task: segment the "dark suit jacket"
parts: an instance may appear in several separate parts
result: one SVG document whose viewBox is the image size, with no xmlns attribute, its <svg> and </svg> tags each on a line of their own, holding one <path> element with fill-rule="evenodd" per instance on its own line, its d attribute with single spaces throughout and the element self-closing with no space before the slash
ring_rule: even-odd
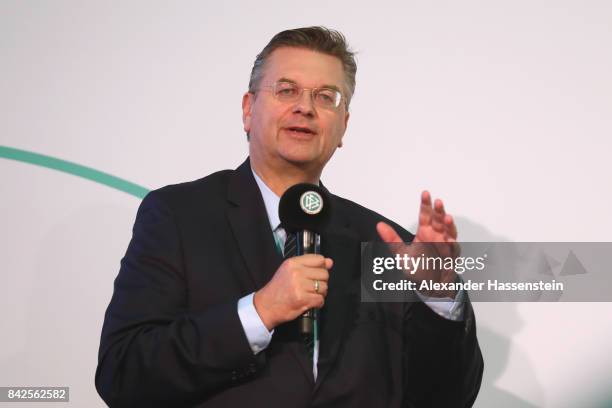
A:
<svg viewBox="0 0 612 408">
<path fill-rule="evenodd" d="M 95 381 L 98 392 L 111 407 L 414 407 L 471 407 L 480 386 L 483 362 L 476 338 L 474 316 L 470 305 L 466 303 L 465 322 L 453 322 L 440 317 L 422 303 L 361 303 L 359 294 L 360 242 L 379 240 L 374 227 L 383 217 L 350 201 L 332 195 L 333 213 L 331 225 L 322 237 L 322 252 L 334 260 L 325 307 L 321 310 L 319 373 L 315 382 L 294 322 L 276 327 L 269 347 L 257 355 L 253 355 L 237 313 L 237 300 L 257 290 L 270 280 L 282 260 L 275 250 L 273 236 L 260 192 L 254 180 L 248 159 L 236 170 L 218 172 L 197 181 L 165 187 L 147 195 L 139 208 L 130 243 L 115 282 L 114 293 L 105 316 Z M 411 234 L 391 222 L 406 242 L 413 238 Z"/>
</svg>

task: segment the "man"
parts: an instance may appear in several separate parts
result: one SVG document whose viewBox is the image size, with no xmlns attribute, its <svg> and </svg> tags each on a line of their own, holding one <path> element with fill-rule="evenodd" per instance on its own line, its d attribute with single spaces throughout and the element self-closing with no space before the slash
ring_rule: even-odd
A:
<svg viewBox="0 0 612 408">
<path fill-rule="evenodd" d="M 355 85 L 356 64 L 341 34 L 318 26 L 278 33 L 256 58 L 248 91 L 243 98 L 243 124 L 249 140 L 249 157 L 236 171 L 222 171 L 196 181 L 162 188 L 149 194 L 139 208 L 131 241 L 121 266 L 103 329 L 95 384 L 101 396 L 112 407 L 194 406 L 201 407 L 434 407 L 471 407 L 479 389 L 483 365 L 475 333 L 474 316 L 469 302 L 363 303 L 359 301 L 360 243 L 364 241 L 434 241 L 453 249 L 457 233 L 452 219 L 438 199 L 433 206 L 428 192 L 423 193 L 416 238 L 396 224 L 352 202 L 332 195 L 333 217 L 322 237 L 322 255 L 307 255 L 282 260 L 286 234 L 278 219 L 278 200 L 287 188 L 299 182 L 319 183 L 322 170 L 342 142 L 349 118 L 348 108 Z M 306 346 L 298 332 L 295 319 L 310 308 L 320 308 L 320 341 Z M 433 294 L 429 296 L 464 296 L 456 293 Z M 448 281 L 452 276 L 439 276 L 438 281 Z"/>
</svg>

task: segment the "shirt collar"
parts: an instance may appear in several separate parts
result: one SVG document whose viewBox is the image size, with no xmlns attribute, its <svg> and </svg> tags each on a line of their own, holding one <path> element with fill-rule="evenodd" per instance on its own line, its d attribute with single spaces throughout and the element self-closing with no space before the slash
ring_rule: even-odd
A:
<svg viewBox="0 0 612 408">
<path fill-rule="evenodd" d="M 272 231 L 275 231 L 280 224 L 280 220 L 278 210 L 280 199 L 260 178 L 252 168 L 251 169 L 262 196 Z"/>
<path fill-rule="evenodd" d="M 265 183 L 256 173 L 251 166 L 252 172 L 256 182 L 260 190 L 262 196 L 272 231 L 275 231 L 280 225 L 280 220 L 278 212 L 279 205 L 280 199 Z M 316 184 L 320 185 L 320 182 Z"/>
</svg>

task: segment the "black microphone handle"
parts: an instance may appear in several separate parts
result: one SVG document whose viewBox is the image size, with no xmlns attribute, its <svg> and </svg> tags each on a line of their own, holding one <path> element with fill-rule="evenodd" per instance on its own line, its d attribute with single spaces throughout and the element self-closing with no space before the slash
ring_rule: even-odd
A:
<svg viewBox="0 0 612 408">
<path fill-rule="evenodd" d="M 320 235 L 306 230 L 296 231 L 296 255 L 313 254 L 320 254 Z M 314 330 L 314 324 L 318 314 L 316 309 L 310 309 L 300 316 L 298 322 L 300 334 L 305 335 L 312 335 Z"/>
</svg>

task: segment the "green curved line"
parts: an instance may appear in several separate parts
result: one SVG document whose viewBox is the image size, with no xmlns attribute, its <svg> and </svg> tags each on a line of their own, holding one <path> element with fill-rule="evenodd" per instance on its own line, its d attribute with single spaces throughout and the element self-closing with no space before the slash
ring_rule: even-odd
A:
<svg viewBox="0 0 612 408">
<path fill-rule="evenodd" d="M 4 158 L 27 163 L 63 172 L 101 184 L 129 194 L 142 199 L 149 191 L 149 189 L 101 171 L 75 163 L 44 155 L 28 151 L 0 145 L 0 158 Z"/>
</svg>

